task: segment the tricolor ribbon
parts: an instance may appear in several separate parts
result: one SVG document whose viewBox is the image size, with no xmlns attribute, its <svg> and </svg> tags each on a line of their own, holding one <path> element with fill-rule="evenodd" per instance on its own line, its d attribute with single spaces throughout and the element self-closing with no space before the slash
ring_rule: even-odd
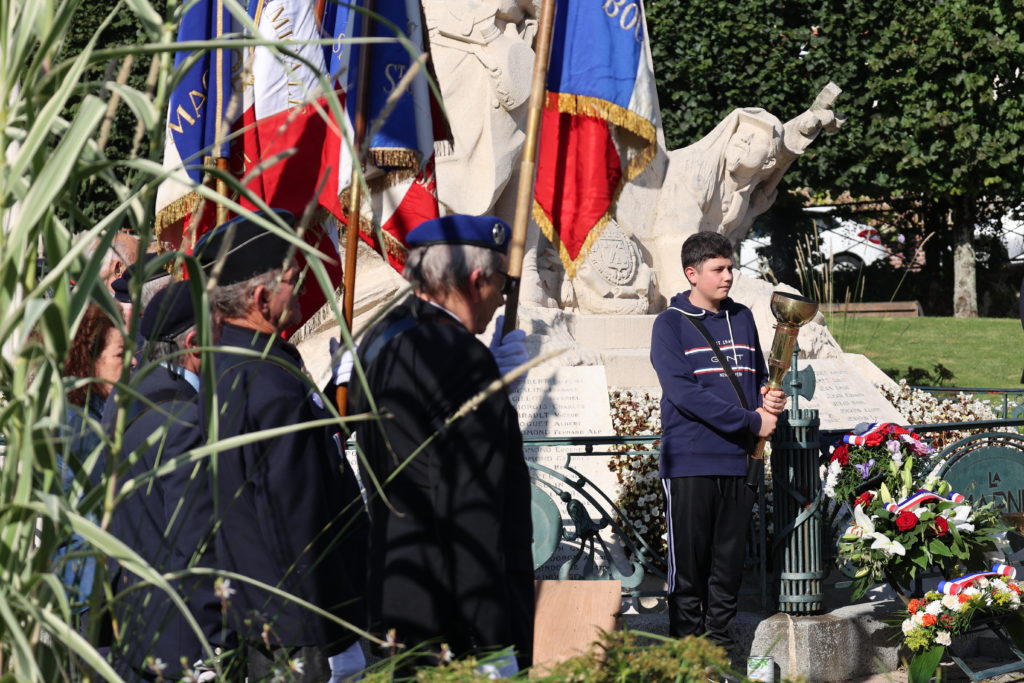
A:
<svg viewBox="0 0 1024 683">
<path fill-rule="evenodd" d="M 949 581 L 941 581 L 938 585 L 938 591 L 947 595 L 957 595 L 973 583 L 979 579 L 991 576 L 1002 577 L 1009 579 L 1014 579 L 1016 575 L 1016 569 L 1009 565 L 997 563 L 992 566 L 990 571 L 977 572 L 965 575 Z"/>
<path fill-rule="evenodd" d="M 865 445 L 867 437 L 875 433 L 882 432 L 887 428 L 890 423 L 871 423 L 865 431 L 859 434 L 846 434 L 842 436 L 842 441 L 845 443 L 858 446 Z"/>
<path fill-rule="evenodd" d="M 951 492 L 947 497 L 933 492 L 922 489 L 909 497 L 898 503 L 888 503 L 884 506 L 887 511 L 898 514 L 899 512 L 916 508 L 922 504 L 934 501 L 940 501 L 958 503 L 962 502 L 966 499 L 963 495 L 956 492 Z"/>
</svg>

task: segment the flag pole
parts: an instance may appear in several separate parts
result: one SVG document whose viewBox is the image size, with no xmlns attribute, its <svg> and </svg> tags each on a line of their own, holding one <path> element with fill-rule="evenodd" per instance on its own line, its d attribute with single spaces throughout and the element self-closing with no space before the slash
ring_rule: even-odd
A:
<svg viewBox="0 0 1024 683">
<path fill-rule="evenodd" d="M 353 126 L 353 159 L 351 180 L 349 188 L 350 196 L 346 236 L 343 295 L 343 317 L 344 323 L 351 334 L 354 315 L 354 293 L 361 209 L 362 180 L 361 175 L 364 144 L 369 107 L 369 88 L 371 60 L 371 44 L 366 43 L 361 46 L 361 50 L 356 89 L 356 105 Z M 366 0 L 364 4 L 365 11 L 362 17 L 363 30 L 358 34 L 369 38 L 372 26 L 370 14 L 374 11 L 374 0 Z M 347 385 L 337 386 L 336 393 L 339 414 L 345 415 L 347 400 Z"/>
<path fill-rule="evenodd" d="M 223 76 L 225 51 L 222 47 L 218 47 L 215 52 L 217 90 L 216 113 L 217 154 L 223 154 L 223 140 L 225 136 L 224 123 L 224 89 Z M 223 40 L 224 26 L 223 27 L 224 11 L 222 2 L 218 1 L 217 8 L 217 22 L 216 33 L 218 41 Z M 228 213 L 226 205 L 218 202 L 216 209 L 216 224 L 220 225 L 227 221 Z M 224 177 L 218 177 L 215 184 L 217 193 L 226 198 L 230 196 L 228 185 Z M 215 168 L 226 173 L 229 169 L 229 158 L 218 155 L 215 159 Z"/>
<path fill-rule="evenodd" d="M 512 235 L 508 255 L 508 276 L 511 286 L 506 299 L 503 335 L 516 328 L 520 288 L 527 230 L 532 207 L 539 134 L 546 95 L 546 84 L 555 12 L 555 0 L 542 0 L 535 50 L 536 55 L 532 75 L 527 127 L 519 175 Z"/>
</svg>

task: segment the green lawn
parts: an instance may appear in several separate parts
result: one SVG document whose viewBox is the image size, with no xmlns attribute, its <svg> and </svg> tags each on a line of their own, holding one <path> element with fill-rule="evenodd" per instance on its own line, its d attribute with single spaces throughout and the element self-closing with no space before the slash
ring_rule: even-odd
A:
<svg viewBox="0 0 1024 683">
<path fill-rule="evenodd" d="M 1018 319 L 917 317 L 892 318 L 850 317 L 837 315 L 829 317 L 828 326 L 845 351 L 864 354 L 882 369 L 897 368 L 904 372 L 909 365 L 930 370 L 939 362 L 954 373 L 954 378 L 948 385 L 964 387 L 1020 388 L 1021 373 L 1024 368 L 1024 332 Z"/>
</svg>

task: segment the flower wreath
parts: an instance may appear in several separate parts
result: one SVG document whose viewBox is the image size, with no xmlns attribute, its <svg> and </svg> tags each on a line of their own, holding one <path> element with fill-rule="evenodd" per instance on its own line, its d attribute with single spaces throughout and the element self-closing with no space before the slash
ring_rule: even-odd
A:
<svg viewBox="0 0 1024 683">
<path fill-rule="evenodd" d="M 873 585 L 887 580 L 901 595 L 922 572 L 935 567 L 946 576 L 954 575 L 961 567 L 978 567 L 983 561 L 983 554 L 996 550 L 996 535 L 1007 529 L 995 504 L 975 505 L 956 492 L 943 480 L 931 477 L 922 487 L 915 483 L 915 455 L 929 454 L 934 451 L 915 434 L 897 425 L 881 424 L 845 435 L 834 448 L 825 471 L 824 493 L 839 502 L 848 502 L 852 507 L 852 520 L 839 541 L 837 559 L 854 567 L 853 600 L 859 599 Z"/>
<path fill-rule="evenodd" d="M 905 611 L 900 614 L 904 644 L 915 653 L 909 671 L 911 681 L 926 681 L 931 679 L 947 647 L 951 645 L 954 637 L 967 632 L 979 617 L 993 617 L 1001 620 L 1016 641 L 1024 631 L 1024 615 L 1021 611 L 1021 596 L 1024 587 L 1015 580 L 1016 568 L 1003 564 L 994 564 L 989 571 L 971 573 L 953 580 L 940 582 L 937 590 L 930 591 L 921 599 L 910 600 Z"/>
</svg>

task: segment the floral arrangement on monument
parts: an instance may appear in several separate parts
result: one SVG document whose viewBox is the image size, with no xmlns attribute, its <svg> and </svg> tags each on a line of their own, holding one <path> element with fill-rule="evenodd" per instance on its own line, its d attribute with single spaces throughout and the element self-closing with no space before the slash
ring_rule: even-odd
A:
<svg viewBox="0 0 1024 683">
<path fill-rule="evenodd" d="M 646 451 L 647 446 L 637 445 L 625 450 L 634 451 L 612 456 L 609 462 L 609 469 L 614 472 L 619 486 L 616 505 L 623 510 L 636 531 L 654 552 L 663 557 L 666 550 L 664 508 L 657 453 L 635 452 Z M 610 398 L 612 424 L 616 435 L 627 436 L 657 435 L 661 433 L 660 406 L 659 400 L 647 393 L 637 394 L 627 391 L 611 391 Z"/>
<path fill-rule="evenodd" d="M 915 456 L 931 454 L 932 449 L 915 434 L 895 424 L 868 425 L 861 431 L 845 435 L 833 450 L 828 465 L 823 465 L 824 491 L 830 498 L 852 505 L 852 519 L 838 545 L 838 560 L 854 567 L 853 600 L 859 599 L 873 585 L 887 581 L 899 590 L 910 586 L 920 573 L 934 567 L 948 577 L 961 566 L 977 566 L 983 562 L 983 554 L 996 550 L 996 537 L 1006 529 L 996 504 L 974 505 L 939 478 L 929 478 L 922 487 L 916 483 Z"/>
<path fill-rule="evenodd" d="M 996 563 L 987 571 L 971 573 L 949 581 L 940 582 L 936 590 L 927 592 L 922 599 L 911 599 L 900 616 L 904 643 L 915 654 L 908 671 L 910 683 L 930 681 L 947 648 L 952 645 L 954 636 L 961 635 L 977 624 L 977 618 L 998 619 L 1014 641 L 1020 641 L 1024 632 L 1024 621 L 1021 610 L 1021 595 L 1024 587 L 1016 581 L 1016 569 L 1012 566 Z"/>
</svg>

